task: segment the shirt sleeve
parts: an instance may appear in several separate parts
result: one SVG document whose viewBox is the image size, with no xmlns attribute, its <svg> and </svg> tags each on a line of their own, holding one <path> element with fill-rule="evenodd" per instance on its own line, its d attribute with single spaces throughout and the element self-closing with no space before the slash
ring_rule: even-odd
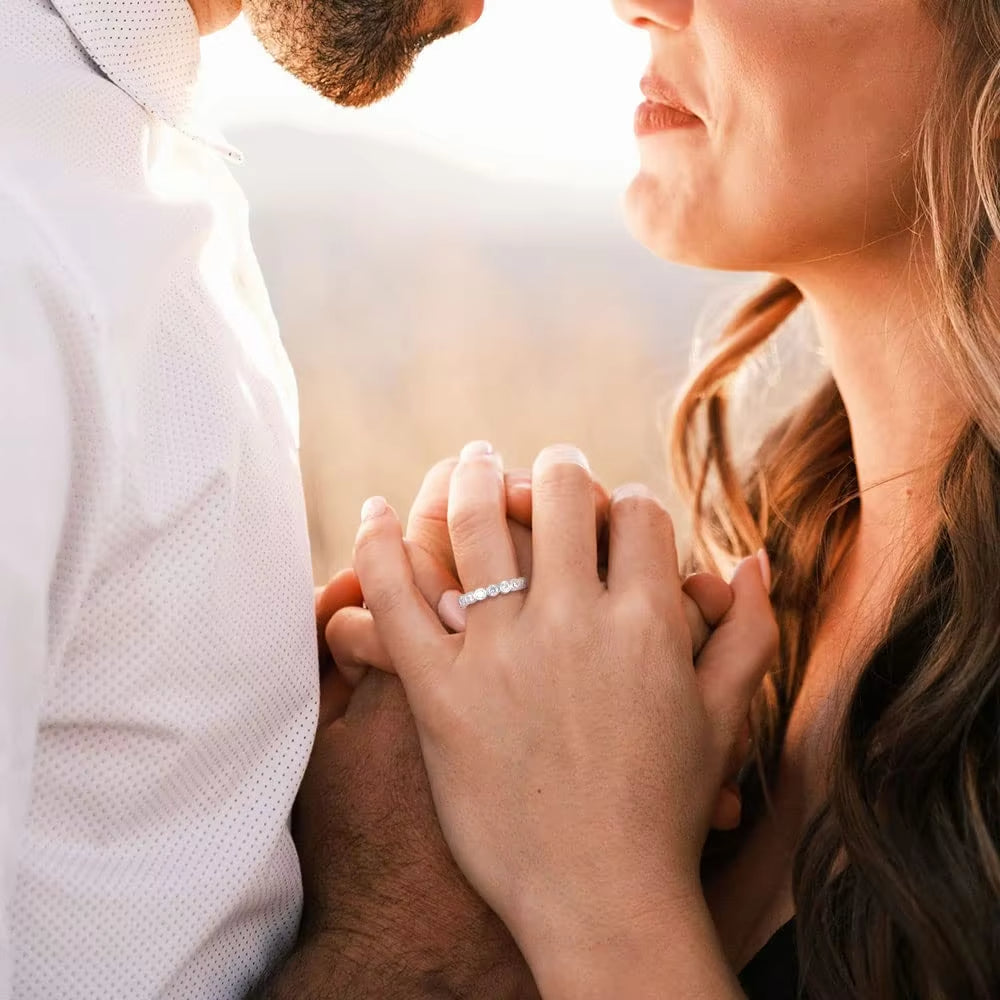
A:
<svg viewBox="0 0 1000 1000">
<path fill-rule="evenodd" d="M 70 489 L 72 427 L 63 339 L 78 319 L 82 304 L 68 274 L 28 213 L 0 184 L 0 997 L 10 996 L 12 975 L 11 912 L 21 835 L 28 807 L 32 767 L 39 717 L 48 679 L 50 630 L 50 590 L 55 575 Z"/>
</svg>

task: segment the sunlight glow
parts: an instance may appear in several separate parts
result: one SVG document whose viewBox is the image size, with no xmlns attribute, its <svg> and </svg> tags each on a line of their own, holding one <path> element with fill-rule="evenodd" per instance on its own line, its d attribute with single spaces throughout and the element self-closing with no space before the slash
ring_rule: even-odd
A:
<svg viewBox="0 0 1000 1000">
<path fill-rule="evenodd" d="M 453 161 L 511 178 L 545 179 L 580 187 L 624 187 L 635 172 L 635 145 L 631 120 L 639 100 L 638 84 L 648 57 L 644 35 L 617 22 L 609 2 L 583 3 L 578 0 L 488 0 L 482 22 L 458 36 L 435 43 L 421 56 L 409 82 L 396 94 L 376 107 L 357 111 L 334 107 L 276 67 L 242 21 L 204 41 L 203 75 L 207 101 L 224 128 L 260 122 L 296 124 L 313 130 L 362 133 L 430 150 Z"/>
</svg>

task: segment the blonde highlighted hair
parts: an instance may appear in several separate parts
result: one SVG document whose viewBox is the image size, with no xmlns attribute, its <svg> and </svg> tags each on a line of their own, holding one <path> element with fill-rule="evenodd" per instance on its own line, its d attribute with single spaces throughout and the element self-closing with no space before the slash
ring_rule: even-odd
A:
<svg viewBox="0 0 1000 1000">
<path fill-rule="evenodd" d="M 936 97 L 912 148 L 919 203 L 913 230 L 933 243 L 933 288 L 941 305 L 942 328 L 929 345 L 972 416 L 943 467 L 938 484 L 940 530 L 899 593 L 876 651 L 864 663 L 836 743 L 826 806 L 811 823 L 796 859 L 795 886 L 801 970 L 810 1000 L 925 998 L 1000 998 L 1000 315 L 993 269 L 1000 227 L 1000 4 L 993 0 L 933 0 L 947 52 Z M 746 818 L 766 806 L 766 785 L 774 774 L 788 721 L 813 644 L 824 590 L 851 540 L 860 507 L 849 421 L 837 385 L 830 379 L 767 435 L 748 470 L 736 468 L 727 421 L 732 377 L 799 307 L 803 296 L 792 282 L 777 278 L 741 309 L 724 330 L 715 351 L 688 383 L 676 409 L 671 439 L 675 478 L 692 511 L 693 564 L 712 569 L 766 546 L 774 567 L 774 601 L 781 632 L 780 656 L 754 707 L 758 765 L 744 780 Z M 715 843 L 716 861 L 738 847 L 738 836 Z"/>
</svg>

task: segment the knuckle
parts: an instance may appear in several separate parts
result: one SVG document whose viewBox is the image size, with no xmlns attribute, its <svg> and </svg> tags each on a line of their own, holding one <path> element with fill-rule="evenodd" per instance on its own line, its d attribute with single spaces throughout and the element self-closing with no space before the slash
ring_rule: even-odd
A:
<svg viewBox="0 0 1000 1000">
<path fill-rule="evenodd" d="M 674 630 L 665 635 L 666 622 L 662 607 L 647 592 L 633 591 L 623 597 L 618 607 L 615 617 L 616 625 L 622 634 L 632 636 L 637 645 L 644 648 L 653 646 L 666 647 L 668 639 L 671 639 L 670 645 L 673 649 L 672 636 Z"/>
<path fill-rule="evenodd" d="M 384 579 L 378 579 L 369 584 L 366 588 L 364 594 L 366 603 L 376 618 L 391 615 L 397 611 L 403 602 L 403 592 L 400 584 Z"/>
<path fill-rule="evenodd" d="M 662 601 L 657 601 L 653 594 L 646 588 L 631 588 L 620 595 L 617 605 L 617 617 L 623 626 L 638 626 L 643 627 L 652 620 L 662 620 Z"/>
<path fill-rule="evenodd" d="M 663 502 L 654 494 L 643 487 L 632 492 L 632 487 L 626 493 L 615 497 L 615 506 L 619 515 L 631 520 L 653 527 L 667 535 L 673 544 L 675 534 L 674 521 Z"/>
<path fill-rule="evenodd" d="M 567 590 L 560 588 L 553 591 L 546 602 L 545 609 L 545 616 L 549 623 L 557 632 L 569 636 L 576 635 L 580 627 L 580 617 L 576 602 Z"/>
<path fill-rule="evenodd" d="M 460 500 L 453 504 L 448 513 L 448 521 L 454 544 L 469 546 L 495 524 L 499 512 L 485 503 Z"/>
<path fill-rule="evenodd" d="M 589 472 L 580 466 L 569 462 L 548 465 L 540 478 L 541 485 L 548 494 L 557 497 L 562 497 L 578 493 L 583 490 L 590 491 L 592 482 Z"/>
<path fill-rule="evenodd" d="M 422 696 L 421 724 L 430 739 L 437 743 L 449 743 L 461 745 L 463 736 L 471 735 L 464 731 L 471 726 L 469 714 L 460 710 L 455 695 L 446 679 L 440 677 Z"/>
<path fill-rule="evenodd" d="M 579 449 L 570 445 L 553 445 L 542 450 L 536 459 L 533 470 L 533 477 L 537 484 L 544 486 L 547 490 L 572 492 L 585 488 L 591 494 L 593 490 L 593 479 L 587 459 Z"/>
<path fill-rule="evenodd" d="M 366 523 L 356 537 L 354 545 L 354 555 L 356 563 L 363 565 L 370 559 L 374 552 L 380 549 L 385 543 L 388 537 L 386 519 L 382 518 Z"/>
</svg>

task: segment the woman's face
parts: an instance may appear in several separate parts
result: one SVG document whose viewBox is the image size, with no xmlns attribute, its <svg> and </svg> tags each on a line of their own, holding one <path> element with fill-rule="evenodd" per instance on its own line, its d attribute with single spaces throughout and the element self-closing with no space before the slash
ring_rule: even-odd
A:
<svg viewBox="0 0 1000 1000">
<path fill-rule="evenodd" d="M 679 262 L 722 269 L 765 270 L 788 274 L 803 264 L 851 251 L 906 230 L 914 215 L 913 137 L 931 100 L 943 44 L 924 0 L 614 0 L 620 18 L 648 32 L 652 53 L 643 88 L 649 99 L 636 117 L 641 169 L 627 196 L 629 224 L 637 237 L 658 255 Z M 669 106 L 684 106 L 697 118 Z"/>
</svg>

